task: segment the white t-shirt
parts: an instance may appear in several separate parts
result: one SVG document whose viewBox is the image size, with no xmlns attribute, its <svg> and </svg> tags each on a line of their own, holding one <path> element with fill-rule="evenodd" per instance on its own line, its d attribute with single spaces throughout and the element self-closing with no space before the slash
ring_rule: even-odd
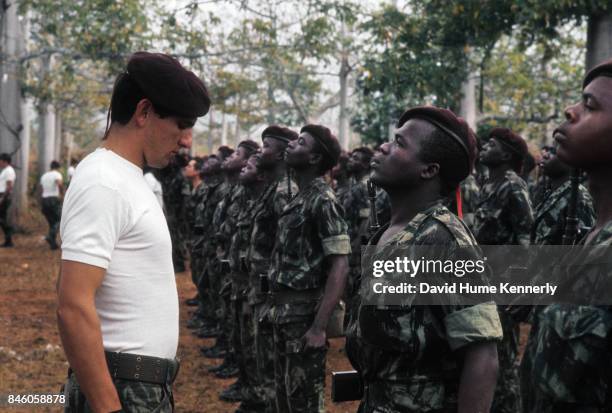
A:
<svg viewBox="0 0 612 413">
<path fill-rule="evenodd" d="M 147 172 L 144 176 L 145 180 L 155 195 L 160 205 L 163 210 L 163 189 L 161 184 L 154 175 L 153 173 Z"/>
<path fill-rule="evenodd" d="M 42 198 L 53 197 L 59 197 L 60 193 L 59 188 L 57 181 L 63 182 L 63 178 L 60 172 L 56 170 L 52 170 L 47 172 L 41 176 L 40 183 L 42 187 Z"/>
<path fill-rule="evenodd" d="M 70 182 L 75 172 L 75 167 L 71 165 L 67 169 L 67 180 Z"/>
<path fill-rule="evenodd" d="M 175 358 L 178 342 L 178 320 L 179 314 L 178 297 L 172 261 L 172 247 L 168 227 L 161 207 L 145 180 L 139 167 L 107 149 L 99 148 L 82 160 L 65 196 L 60 227 L 62 242 L 62 259 L 85 263 L 106 269 L 106 275 L 96 293 L 95 304 L 100 321 L 104 347 L 106 351 L 125 352 L 167 358 Z"/>
<path fill-rule="evenodd" d="M 16 177 L 15 171 L 11 165 L 9 165 L 0 171 L 0 193 L 4 193 L 6 190 L 7 182 L 10 181 L 14 184 Z"/>
</svg>

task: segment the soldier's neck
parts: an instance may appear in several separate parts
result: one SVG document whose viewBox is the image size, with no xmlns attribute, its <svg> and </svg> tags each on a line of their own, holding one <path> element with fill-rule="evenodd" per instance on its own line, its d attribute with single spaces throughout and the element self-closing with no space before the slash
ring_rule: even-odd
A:
<svg viewBox="0 0 612 413">
<path fill-rule="evenodd" d="M 194 189 L 198 187 L 202 182 L 202 180 L 199 175 L 196 175 L 195 177 L 191 179 L 191 184 Z"/>
<path fill-rule="evenodd" d="M 593 204 L 597 217 L 595 225 L 596 228 L 603 228 L 608 222 L 612 221 L 612 184 L 611 180 L 612 174 L 612 166 L 606 165 L 592 169 L 588 171 L 588 181 L 589 191 L 593 199 Z"/>
<path fill-rule="evenodd" d="M 440 195 L 432 191 L 428 188 L 416 188 L 411 190 L 407 190 L 402 188 L 384 188 L 389 196 L 391 207 L 391 212 L 390 227 L 405 227 L 418 213 L 423 211 L 440 199 Z"/>
<path fill-rule="evenodd" d="M 305 188 L 307 185 L 320 176 L 314 168 L 309 168 L 311 169 L 306 169 L 298 171 L 292 171 L 292 176 L 294 176 L 299 189 L 301 190 Z"/>
<path fill-rule="evenodd" d="M 354 177 L 356 182 L 360 182 L 365 176 L 369 174 L 369 170 L 366 169 L 362 171 L 355 171 L 353 174 Z"/>
<path fill-rule="evenodd" d="M 496 182 L 504 179 L 505 175 L 507 171 L 511 170 L 511 166 L 503 163 L 495 166 L 488 166 L 489 174 L 489 178 L 487 179 L 491 182 Z"/>
<path fill-rule="evenodd" d="M 565 174 L 563 174 L 557 177 L 548 177 L 549 179 L 550 187 L 553 191 L 560 187 L 568 181 L 570 177 L 569 173 Z"/>
<path fill-rule="evenodd" d="M 212 184 L 216 184 L 220 182 L 222 178 L 220 174 L 213 174 L 205 177 L 205 181 L 208 183 Z"/>
<path fill-rule="evenodd" d="M 230 172 L 226 173 L 225 180 L 230 184 L 235 184 L 237 183 L 239 179 L 239 175 L 240 171 L 235 171 L 237 172 Z"/>
</svg>

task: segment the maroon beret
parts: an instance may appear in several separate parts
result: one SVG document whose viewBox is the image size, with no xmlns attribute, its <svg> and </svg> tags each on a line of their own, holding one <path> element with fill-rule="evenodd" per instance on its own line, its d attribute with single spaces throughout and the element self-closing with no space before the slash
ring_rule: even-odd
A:
<svg viewBox="0 0 612 413">
<path fill-rule="evenodd" d="M 612 78 L 612 58 L 596 66 L 589 71 L 585 77 L 583 83 L 583 89 L 592 81 L 596 78 L 601 76 L 610 77 Z"/>
<path fill-rule="evenodd" d="M 160 53 L 136 52 L 130 58 L 127 65 L 126 73 L 138 86 L 146 97 L 152 102 L 154 106 L 170 115 L 188 118 L 196 118 L 204 115 L 208 112 L 211 102 L 206 88 L 202 80 L 193 73 L 185 68 L 174 58 L 168 55 Z"/>
<path fill-rule="evenodd" d="M 248 152 L 247 156 L 249 156 L 258 151 L 260 148 L 259 144 L 254 141 L 247 139 L 245 139 L 238 144 L 238 147 L 244 147 Z"/>
<path fill-rule="evenodd" d="M 306 132 L 312 136 L 322 149 L 323 155 L 324 155 L 323 168 L 325 172 L 335 166 L 338 162 L 341 151 L 340 145 L 337 139 L 328 128 L 322 125 L 310 124 L 303 127 L 300 131 L 300 133 Z"/>
<path fill-rule="evenodd" d="M 291 129 L 277 125 L 270 125 L 264 129 L 261 135 L 262 140 L 267 137 L 283 141 L 283 142 L 287 143 L 298 138 L 298 133 Z"/>
<path fill-rule="evenodd" d="M 399 119 L 397 127 L 399 128 L 410 119 L 421 119 L 431 124 L 443 132 L 454 142 L 460 146 L 466 157 L 465 178 L 469 175 L 473 169 L 477 154 L 477 140 L 475 134 L 464 119 L 455 115 L 452 111 L 434 106 L 421 106 L 408 109 Z"/>
<path fill-rule="evenodd" d="M 515 172 L 520 173 L 522 169 L 524 161 L 528 155 L 528 147 L 525 140 L 519 135 L 507 128 L 493 128 L 489 133 L 489 139 L 494 138 L 513 153 L 515 158 L 514 167 Z"/>
</svg>

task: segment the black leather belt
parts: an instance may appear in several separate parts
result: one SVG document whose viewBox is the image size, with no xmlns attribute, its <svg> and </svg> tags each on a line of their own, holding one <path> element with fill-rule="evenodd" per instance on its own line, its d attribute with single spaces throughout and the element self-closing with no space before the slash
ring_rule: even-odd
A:
<svg viewBox="0 0 612 413">
<path fill-rule="evenodd" d="M 110 352 L 105 351 L 105 356 L 111 377 L 119 379 L 138 381 L 159 384 L 172 384 L 177 376 L 179 368 L 179 361 L 176 359 L 167 359 L 128 353 Z"/>
<path fill-rule="evenodd" d="M 292 290 L 274 291 L 269 293 L 269 298 L 271 302 L 275 305 L 279 305 L 308 302 L 317 301 L 321 298 L 322 294 L 322 289 L 313 289 L 311 290 Z"/>
</svg>

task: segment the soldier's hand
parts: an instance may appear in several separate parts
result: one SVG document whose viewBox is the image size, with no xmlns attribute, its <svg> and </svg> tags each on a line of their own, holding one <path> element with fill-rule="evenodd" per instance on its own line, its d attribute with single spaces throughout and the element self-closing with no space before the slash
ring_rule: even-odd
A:
<svg viewBox="0 0 612 413">
<path fill-rule="evenodd" d="M 326 334 L 325 330 L 314 329 L 312 326 L 305 334 L 302 340 L 304 343 L 304 350 L 313 349 L 318 349 L 326 347 Z"/>
</svg>

